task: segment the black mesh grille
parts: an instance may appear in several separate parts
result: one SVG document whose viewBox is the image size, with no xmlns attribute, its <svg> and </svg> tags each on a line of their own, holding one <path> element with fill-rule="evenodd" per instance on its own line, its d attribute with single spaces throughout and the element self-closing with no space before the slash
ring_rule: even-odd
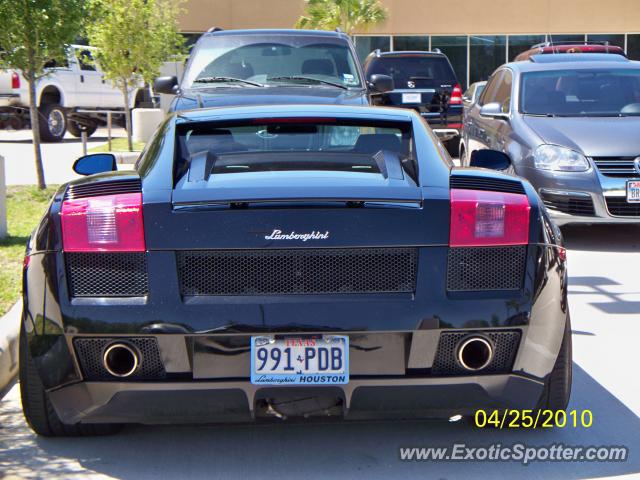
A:
<svg viewBox="0 0 640 480">
<path fill-rule="evenodd" d="M 485 190 L 490 191 L 496 191 L 508 193 L 525 194 L 524 187 L 520 181 L 512 180 L 514 181 L 499 178 L 483 177 L 475 177 L 463 175 L 455 175 L 450 178 L 450 187 L 457 189 Z"/>
<path fill-rule="evenodd" d="M 546 207 L 550 209 L 573 215 L 586 216 L 591 216 L 595 215 L 593 202 L 590 196 L 581 196 L 556 194 L 545 192 L 541 192 L 541 197 Z"/>
<path fill-rule="evenodd" d="M 484 337 L 489 339 L 494 351 L 494 357 L 487 367 L 474 373 L 491 374 L 510 372 L 512 368 L 519 344 L 521 334 L 518 330 L 509 331 L 480 332 Z M 470 373 L 461 366 L 457 359 L 457 350 L 463 339 L 472 336 L 470 332 L 446 332 L 441 334 L 432 369 L 432 375 L 457 375 L 464 374 L 469 375 Z"/>
<path fill-rule="evenodd" d="M 85 380 L 116 380 L 120 381 L 127 380 L 156 380 L 165 378 L 166 374 L 159 352 L 156 338 L 128 338 L 124 339 L 112 338 L 75 338 L 73 342 L 82 371 Z M 114 342 L 122 342 L 134 348 L 139 353 L 139 368 L 130 376 L 125 378 L 112 376 L 103 366 L 103 355 L 106 348 Z"/>
<path fill-rule="evenodd" d="M 413 248 L 360 248 L 354 249 L 239 250 L 233 251 L 177 251 L 177 260 L 182 295 L 260 295 L 401 292 L 413 292 L 415 288 L 417 264 L 417 250 Z"/>
<path fill-rule="evenodd" d="M 610 214 L 616 216 L 629 216 L 631 217 L 640 216 L 640 203 L 629 203 L 626 201 L 626 197 L 606 197 L 607 208 Z"/>
<path fill-rule="evenodd" d="M 65 199 L 73 199 L 82 198 L 105 195 L 109 195 L 127 193 L 136 193 L 141 192 L 141 183 L 140 179 L 130 179 L 106 181 L 97 183 L 79 184 L 71 184 L 65 194 Z"/>
<path fill-rule="evenodd" d="M 636 178 L 640 177 L 640 173 L 635 169 L 634 165 L 635 157 L 597 157 L 592 159 L 600 173 L 605 176 L 623 178 Z"/>
<path fill-rule="evenodd" d="M 503 247 L 466 247 L 450 248 L 448 255 L 447 282 L 447 290 L 452 291 L 505 290 L 516 290 L 522 288 L 526 258 L 526 246 L 507 246 Z"/>
<path fill-rule="evenodd" d="M 93 253 L 66 253 L 65 258 L 70 296 L 75 297 L 99 297 L 145 296 L 148 292 L 148 284 L 146 262 L 146 256 L 143 252 Z"/>
</svg>

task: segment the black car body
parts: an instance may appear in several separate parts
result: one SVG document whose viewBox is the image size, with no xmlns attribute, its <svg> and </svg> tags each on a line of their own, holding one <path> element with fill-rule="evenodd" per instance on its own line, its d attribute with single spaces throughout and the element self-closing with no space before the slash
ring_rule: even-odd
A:
<svg viewBox="0 0 640 480">
<path fill-rule="evenodd" d="M 179 86 L 177 77 L 166 77 L 156 80 L 156 91 L 176 94 L 169 111 L 178 111 L 188 109 L 227 106 L 284 104 L 324 104 L 369 105 L 369 95 L 376 87 L 365 80 L 354 46 L 349 36 L 341 32 L 301 30 L 216 30 L 203 34 L 194 47 Z"/>
<path fill-rule="evenodd" d="M 467 414 L 477 409 L 503 406 L 565 408 L 570 384 L 570 353 L 565 258 L 558 230 L 550 221 L 530 184 L 486 169 L 456 169 L 421 117 L 411 110 L 368 107 L 290 106 L 209 108 L 170 115 L 142 154 L 135 172 L 111 172 L 88 176 L 61 186 L 29 242 L 25 263 L 21 377 L 25 415 L 36 432 L 47 435 L 93 433 L 94 424 L 238 421 L 267 417 L 339 416 L 347 419 Z M 266 385 L 254 382 L 252 344 L 259 342 L 347 342 L 348 368 L 326 385 Z M 313 374 L 306 382 L 323 380 Z"/>
<path fill-rule="evenodd" d="M 366 59 L 363 67 L 367 77 L 376 74 L 390 76 L 394 82 L 394 90 L 372 96 L 374 105 L 389 106 L 414 109 L 426 120 L 441 140 L 450 142 L 456 150 L 462 123 L 462 91 L 452 66 L 447 57 L 443 53 L 426 51 L 404 51 L 382 52 L 378 50 L 371 53 Z"/>
</svg>

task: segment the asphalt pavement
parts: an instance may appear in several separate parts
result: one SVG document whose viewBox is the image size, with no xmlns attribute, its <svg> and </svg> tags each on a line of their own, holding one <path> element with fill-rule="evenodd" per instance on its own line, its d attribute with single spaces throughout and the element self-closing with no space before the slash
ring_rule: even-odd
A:
<svg viewBox="0 0 640 480">
<path fill-rule="evenodd" d="M 0 403 L 0 478 L 90 479 L 95 478 L 139 479 L 154 478 L 320 478 L 431 478 L 444 479 L 467 478 L 521 478 L 568 479 L 610 477 L 640 478 L 640 386 L 638 371 L 640 330 L 640 225 L 567 227 L 564 231 L 568 248 L 570 305 L 572 318 L 574 357 L 573 393 L 569 409 L 592 410 L 594 422 L 590 428 L 516 429 L 479 429 L 465 421 L 454 423 L 443 421 L 285 423 L 225 426 L 128 426 L 117 436 L 79 439 L 48 439 L 36 437 L 27 427 L 22 416 L 17 385 Z M 558 444 L 579 446 L 622 445 L 630 449 L 628 461 L 599 463 L 539 462 L 524 466 L 519 463 L 487 462 L 401 462 L 398 447 L 452 446 L 455 442 L 470 446 L 509 445 L 520 443 L 534 446 Z M 53 161 L 60 167 L 69 160 L 61 158 Z"/>
</svg>

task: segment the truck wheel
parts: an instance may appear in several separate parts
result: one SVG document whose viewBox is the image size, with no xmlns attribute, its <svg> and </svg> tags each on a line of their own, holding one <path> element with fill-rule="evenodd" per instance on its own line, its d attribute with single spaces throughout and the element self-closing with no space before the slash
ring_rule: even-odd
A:
<svg viewBox="0 0 640 480">
<path fill-rule="evenodd" d="M 39 111 L 40 133 L 41 141 L 54 143 L 59 142 L 63 139 L 67 129 L 67 123 L 65 111 L 60 105 L 54 104 L 47 104 L 40 107 Z"/>
<path fill-rule="evenodd" d="M 69 119 L 67 127 L 68 132 L 75 137 L 79 138 L 82 136 L 82 132 L 86 132 L 88 138 L 89 137 L 94 134 L 97 129 L 97 124 L 93 123 L 90 127 L 85 124 L 76 123 L 75 121 Z"/>
<path fill-rule="evenodd" d="M 50 437 L 107 435 L 117 432 L 122 426 L 114 424 L 80 424 L 68 425 L 61 422 L 54 409 L 43 386 L 34 362 L 29 352 L 24 326 L 21 324 L 19 354 L 19 379 L 23 412 L 26 420 L 33 431 L 39 435 Z"/>
<path fill-rule="evenodd" d="M 559 354 L 553 369 L 547 380 L 544 390 L 537 407 L 540 410 L 565 410 L 568 405 L 570 397 L 572 382 L 572 346 L 570 317 L 567 318 L 564 334 Z"/>
</svg>

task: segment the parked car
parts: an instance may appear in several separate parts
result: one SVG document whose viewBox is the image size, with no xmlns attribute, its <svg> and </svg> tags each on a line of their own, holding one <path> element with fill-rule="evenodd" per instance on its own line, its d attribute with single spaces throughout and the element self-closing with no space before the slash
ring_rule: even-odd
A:
<svg viewBox="0 0 640 480">
<path fill-rule="evenodd" d="M 477 101 L 484 89 L 486 85 L 487 81 L 479 81 L 481 82 L 476 82 L 470 85 L 468 89 L 464 93 L 462 97 L 463 111 L 463 117 L 466 115 L 470 107 Z"/>
<path fill-rule="evenodd" d="M 368 105 L 370 93 L 386 91 L 392 88 L 391 78 L 380 75 L 365 79 L 352 42 L 347 34 L 340 32 L 301 30 L 229 30 L 213 29 L 201 36 L 193 49 L 181 82 L 176 76 L 160 77 L 155 81 L 154 90 L 158 93 L 175 95 L 169 111 L 218 106 L 281 104 L 329 104 Z"/>
<path fill-rule="evenodd" d="M 439 52 L 415 51 L 404 51 L 382 52 L 376 50 L 369 55 L 363 64 L 366 76 L 377 75 L 388 75 L 394 80 L 394 90 L 377 94 L 372 97 L 375 105 L 391 106 L 414 109 L 426 120 L 438 137 L 442 140 L 453 155 L 457 155 L 460 131 L 462 124 L 462 90 L 451 64 L 446 56 Z"/>
<path fill-rule="evenodd" d="M 477 151 L 492 149 L 509 154 L 513 171 L 531 182 L 557 223 L 637 223 L 640 219 L 640 101 L 640 64 L 617 55 L 579 54 L 533 55 L 530 60 L 506 64 L 493 74 L 478 102 L 472 106 L 465 120 L 461 148 L 461 163 L 467 165 Z"/>
<path fill-rule="evenodd" d="M 46 142 L 60 142 L 67 131 L 78 138 L 84 130 L 90 137 L 107 116 L 101 110 L 124 111 L 122 92 L 106 80 L 93 59 L 94 48 L 89 46 L 71 45 L 67 50 L 67 58 L 65 63 L 61 65 L 51 64 L 46 70 L 47 74 L 38 80 L 36 88 L 37 105 L 40 112 L 40 131 L 41 139 Z M 18 70 L 0 70 L 0 119 L 19 129 L 29 123 L 29 100 L 28 82 Z M 131 108 L 135 107 L 146 98 L 144 89 L 138 88 L 131 92 Z"/>
<path fill-rule="evenodd" d="M 21 332 L 20 384 L 25 415 L 32 428 L 41 435 L 80 435 L 113 432 L 120 423 L 226 422 L 334 416 L 349 419 L 470 414 L 479 408 L 565 409 L 571 386 L 571 333 L 567 303 L 565 257 L 559 234 L 531 186 L 517 178 L 484 169 L 456 169 L 424 121 L 412 110 L 328 105 L 287 105 L 202 109 L 170 115 L 131 171 L 116 171 L 112 154 L 95 154 L 76 161 L 75 172 L 90 175 L 61 186 L 28 244 L 24 275 L 24 311 Z M 474 158 L 479 166 L 509 161 L 503 153 Z"/>
<path fill-rule="evenodd" d="M 570 42 L 544 42 L 533 46 L 528 50 L 519 54 L 514 61 L 522 61 L 529 60 L 531 56 L 545 54 L 583 53 L 612 54 L 626 56 L 624 49 L 620 46 L 610 45 L 609 42 L 590 41 L 578 42 L 572 41 Z"/>
</svg>

